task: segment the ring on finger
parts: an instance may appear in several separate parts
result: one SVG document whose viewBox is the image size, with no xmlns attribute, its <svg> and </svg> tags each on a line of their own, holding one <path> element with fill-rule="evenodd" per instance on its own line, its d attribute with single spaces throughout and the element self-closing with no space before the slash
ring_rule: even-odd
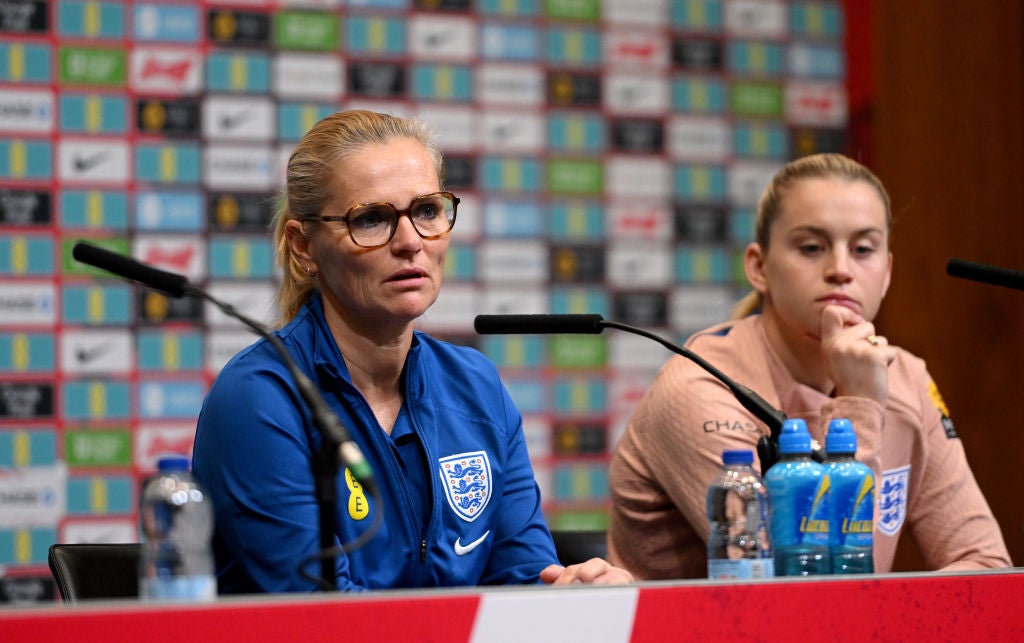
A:
<svg viewBox="0 0 1024 643">
<path fill-rule="evenodd" d="M 880 342 L 880 338 L 876 335 L 871 335 L 866 338 L 868 342 L 874 346 L 878 346 Z"/>
</svg>

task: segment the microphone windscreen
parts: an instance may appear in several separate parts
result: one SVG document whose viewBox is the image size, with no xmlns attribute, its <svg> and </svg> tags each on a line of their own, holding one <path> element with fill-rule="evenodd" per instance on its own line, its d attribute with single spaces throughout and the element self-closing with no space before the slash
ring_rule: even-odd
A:
<svg viewBox="0 0 1024 643">
<path fill-rule="evenodd" d="M 474 321 L 474 328 L 478 334 L 600 334 L 603 329 L 603 318 L 596 314 L 521 314 L 519 315 L 477 315 Z"/>
</svg>

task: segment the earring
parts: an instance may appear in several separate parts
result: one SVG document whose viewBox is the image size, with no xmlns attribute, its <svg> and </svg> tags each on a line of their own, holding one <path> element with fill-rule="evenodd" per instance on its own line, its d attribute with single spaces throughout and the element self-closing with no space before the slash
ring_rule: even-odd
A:
<svg viewBox="0 0 1024 643">
<path fill-rule="evenodd" d="M 313 271 L 308 267 L 305 268 L 305 269 L 310 280 L 314 280 L 317 276 L 318 273 L 317 273 Z"/>
</svg>

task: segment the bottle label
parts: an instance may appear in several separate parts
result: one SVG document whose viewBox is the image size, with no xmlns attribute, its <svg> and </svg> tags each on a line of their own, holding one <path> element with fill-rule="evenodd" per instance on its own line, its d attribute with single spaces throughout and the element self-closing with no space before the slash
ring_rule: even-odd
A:
<svg viewBox="0 0 1024 643">
<path fill-rule="evenodd" d="M 774 578 L 774 558 L 761 558 L 759 559 L 712 559 L 708 561 L 708 575 L 709 579 L 732 580 L 743 580 L 767 578 Z"/>
<path fill-rule="evenodd" d="M 831 481 L 827 474 L 817 473 L 809 468 L 777 472 L 774 466 L 769 472 L 768 486 L 772 504 L 772 519 L 771 523 L 772 543 L 774 547 L 794 546 L 829 547 L 829 514 Z"/>
<path fill-rule="evenodd" d="M 216 599 L 217 594 L 216 579 L 211 576 L 185 576 L 181 577 L 171 577 L 143 578 L 140 587 L 140 594 L 142 599 L 146 601 L 211 601 Z"/>
<path fill-rule="evenodd" d="M 836 480 L 833 485 L 831 502 L 833 531 L 830 535 L 831 546 L 871 547 L 873 542 L 875 485 L 873 476 L 869 470 L 859 479 Z"/>
</svg>

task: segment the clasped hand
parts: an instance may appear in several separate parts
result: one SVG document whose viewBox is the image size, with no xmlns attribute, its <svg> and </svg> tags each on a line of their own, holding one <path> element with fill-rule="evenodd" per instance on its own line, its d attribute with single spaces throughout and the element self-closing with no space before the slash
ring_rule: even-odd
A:
<svg viewBox="0 0 1024 643">
<path fill-rule="evenodd" d="M 857 396 L 872 399 L 884 405 L 888 394 L 888 367 L 896 358 L 896 350 L 889 345 L 885 337 L 875 335 L 874 325 L 849 308 L 832 305 L 823 308 L 821 320 L 821 342 L 823 357 L 830 378 L 834 384 L 836 396 Z"/>
</svg>

